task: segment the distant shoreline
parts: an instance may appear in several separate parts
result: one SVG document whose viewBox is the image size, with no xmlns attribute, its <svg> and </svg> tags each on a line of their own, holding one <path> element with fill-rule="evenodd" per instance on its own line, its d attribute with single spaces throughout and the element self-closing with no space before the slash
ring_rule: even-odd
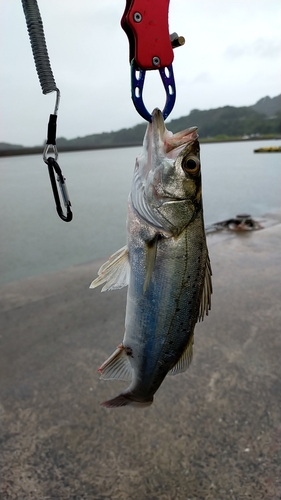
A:
<svg viewBox="0 0 281 500">
<path fill-rule="evenodd" d="M 141 147 L 143 143 L 139 142 L 138 143 L 106 145 L 86 146 L 66 147 L 68 146 L 58 146 L 59 153 L 68 152 L 73 152 L 95 150 L 113 149 L 135 147 Z M 34 147 L 27 147 L 6 149 L 0 150 L 0 157 L 17 156 L 43 154 L 44 146 L 38 146 Z M 252 137 L 248 138 L 236 138 L 224 140 L 209 139 L 205 138 L 199 139 L 202 144 L 206 143 L 210 143 L 241 142 L 259 141 L 270 140 L 280 140 L 281 137 Z"/>
</svg>

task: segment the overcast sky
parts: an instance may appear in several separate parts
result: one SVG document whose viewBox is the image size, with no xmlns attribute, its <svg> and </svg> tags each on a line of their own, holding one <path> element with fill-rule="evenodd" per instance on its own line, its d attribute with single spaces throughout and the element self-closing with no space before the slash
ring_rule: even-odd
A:
<svg viewBox="0 0 281 500">
<path fill-rule="evenodd" d="M 176 105 L 169 119 L 187 115 L 192 108 L 207 109 L 228 105 L 240 106 L 253 104 L 259 99 L 267 95 L 273 97 L 281 93 L 280 37 L 281 0 L 170 0 L 169 24 L 171 32 L 177 32 L 185 37 L 187 44 L 175 50 L 174 69 L 177 91 Z M 125 0 L 37 0 L 41 12 L 52 69 L 62 97 L 58 117 L 58 136 L 69 138 L 134 126 L 144 120 L 136 112 L 130 97 L 130 74 L 128 56 L 128 39 L 119 24 L 126 4 Z M 36 72 L 20 0 L 0 0 L 0 39 L 1 61 L 0 114 L 0 141 L 33 146 L 44 142 L 49 114 L 53 112 L 56 94 L 43 95 Z M 155 107 L 163 108 L 165 97 L 158 71 L 147 73 L 144 98 L 149 112 Z"/>
</svg>

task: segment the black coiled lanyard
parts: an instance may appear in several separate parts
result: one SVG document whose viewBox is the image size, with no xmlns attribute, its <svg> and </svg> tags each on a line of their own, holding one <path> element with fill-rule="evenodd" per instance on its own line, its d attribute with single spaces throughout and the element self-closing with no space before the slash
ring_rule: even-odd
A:
<svg viewBox="0 0 281 500">
<path fill-rule="evenodd" d="M 48 165 L 48 169 L 58 215 L 63 221 L 68 222 L 72 220 L 73 215 L 64 176 L 57 161 L 58 157 L 58 153 L 56 143 L 56 134 L 57 116 L 60 98 L 60 92 L 56 85 L 50 63 L 47 49 L 42 21 L 38 5 L 36 0 L 22 0 L 22 4 L 25 16 L 36 68 L 43 94 L 47 94 L 54 91 L 57 93 L 54 112 L 49 118 L 47 137 L 46 144 L 43 153 L 43 160 Z M 60 187 L 62 200 L 66 210 L 66 215 L 63 212 L 55 178 L 55 172 L 57 175 L 57 181 Z M 48 155 L 53 154 L 53 156 Z"/>
</svg>

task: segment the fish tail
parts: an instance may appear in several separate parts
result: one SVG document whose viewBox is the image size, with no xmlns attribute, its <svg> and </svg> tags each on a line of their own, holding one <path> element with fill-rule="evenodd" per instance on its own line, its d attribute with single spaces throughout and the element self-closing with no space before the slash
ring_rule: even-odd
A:
<svg viewBox="0 0 281 500">
<path fill-rule="evenodd" d="M 128 406 L 139 407 L 143 407 L 143 408 L 151 405 L 153 401 L 153 396 L 151 399 L 144 401 L 138 401 L 132 398 L 134 397 L 129 394 L 131 393 L 121 393 L 116 397 L 110 400 L 101 403 L 101 405 L 107 408 L 121 407 Z"/>
</svg>

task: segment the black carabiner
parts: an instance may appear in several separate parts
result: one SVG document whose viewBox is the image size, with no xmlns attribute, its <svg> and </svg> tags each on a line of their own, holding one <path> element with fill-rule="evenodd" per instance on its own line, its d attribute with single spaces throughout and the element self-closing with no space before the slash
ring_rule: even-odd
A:
<svg viewBox="0 0 281 500">
<path fill-rule="evenodd" d="M 62 220 L 66 222 L 70 222 L 73 217 L 70 207 L 71 207 L 71 203 L 69 199 L 67 188 L 65 183 L 65 179 L 63 175 L 60 167 L 54 157 L 49 157 L 43 161 L 47 162 L 50 179 L 55 201 L 57 213 Z M 57 175 L 57 180 L 59 184 L 63 201 L 67 211 L 67 213 L 65 216 L 62 209 L 56 181 L 54 171 Z"/>
</svg>

